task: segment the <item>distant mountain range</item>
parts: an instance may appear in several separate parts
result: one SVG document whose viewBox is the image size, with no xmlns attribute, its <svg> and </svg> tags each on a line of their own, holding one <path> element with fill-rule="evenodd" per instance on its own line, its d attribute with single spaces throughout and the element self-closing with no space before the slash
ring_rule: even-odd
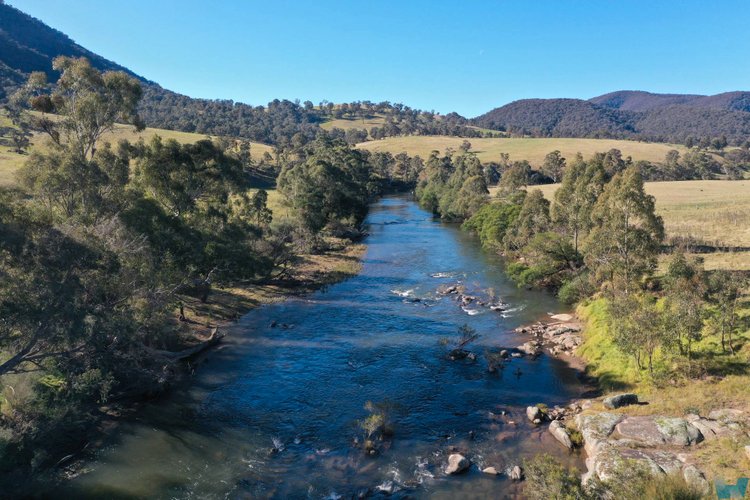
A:
<svg viewBox="0 0 750 500">
<path fill-rule="evenodd" d="M 659 94 L 640 91 L 617 91 L 587 100 L 575 99 L 527 99 L 516 101 L 495 109 L 472 120 L 475 125 L 489 129 L 504 130 L 521 135 L 530 135 L 546 137 L 609 137 L 641 139 L 655 141 L 684 143 L 691 137 L 695 139 L 725 137 L 732 143 L 743 143 L 750 139 L 750 92 L 730 92 L 709 96 L 685 94 Z"/>
<path fill-rule="evenodd" d="M 681 143 L 708 138 L 725 137 L 732 144 L 740 144 L 750 140 L 750 92 L 729 92 L 711 96 L 672 94 L 657 94 L 640 91 L 618 91 L 587 100 L 573 99 L 528 99 L 516 101 L 488 112 L 471 120 L 471 124 L 484 128 L 540 137 L 592 137 L 625 138 Z M 52 59 L 59 55 L 86 57 L 100 70 L 119 70 L 127 72 L 142 82 L 145 93 L 139 110 L 147 125 L 191 132 L 242 137 L 272 144 L 282 144 L 298 134 L 308 139 L 319 133 L 320 115 L 288 101 L 277 101 L 264 108 L 223 100 L 196 99 L 172 92 L 116 63 L 83 48 L 64 34 L 11 6 L 0 3 L 0 101 L 14 88 L 23 83 L 31 71 L 45 71 L 53 82 L 57 77 L 51 67 Z M 460 131 L 465 119 L 452 113 L 453 128 Z"/>
</svg>

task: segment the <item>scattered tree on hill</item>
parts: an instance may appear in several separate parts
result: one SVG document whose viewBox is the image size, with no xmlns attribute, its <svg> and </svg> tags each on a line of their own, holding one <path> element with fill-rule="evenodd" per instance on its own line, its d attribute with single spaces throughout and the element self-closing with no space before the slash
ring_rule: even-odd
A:
<svg viewBox="0 0 750 500">
<path fill-rule="evenodd" d="M 546 155 L 541 168 L 542 173 L 551 179 L 556 183 L 561 181 L 566 164 L 565 159 L 558 150 L 554 150 Z"/>
</svg>

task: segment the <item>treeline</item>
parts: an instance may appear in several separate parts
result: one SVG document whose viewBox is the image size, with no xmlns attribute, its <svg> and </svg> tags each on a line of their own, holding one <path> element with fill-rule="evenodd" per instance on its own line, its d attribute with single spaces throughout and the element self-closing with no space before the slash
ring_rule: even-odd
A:
<svg viewBox="0 0 750 500">
<path fill-rule="evenodd" d="M 376 103 L 360 101 L 335 105 L 325 100 L 317 106 L 310 101 L 274 100 L 266 106 L 253 106 L 228 100 L 196 99 L 164 90 L 156 86 L 145 86 L 144 96 L 139 106 L 139 112 L 147 126 L 190 132 L 248 139 L 273 145 L 286 149 L 297 149 L 321 135 L 325 135 L 346 140 L 350 145 L 368 140 L 401 135 L 446 135 L 466 137 L 482 137 L 488 135 L 468 126 L 466 119 L 454 113 L 443 115 L 411 108 L 402 104 L 386 102 Z M 369 128 L 363 124 L 362 128 L 323 130 L 319 124 L 332 119 L 366 120 L 381 116 L 384 121 L 383 125 Z"/>
<path fill-rule="evenodd" d="M 586 162 L 579 156 L 563 169 L 562 182 L 551 201 L 529 186 L 529 167 L 522 162 L 513 163 L 502 175 L 497 198 L 483 205 L 462 226 L 476 233 L 484 245 L 503 254 L 507 260 L 506 271 L 519 286 L 546 288 L 556 291 L 561 300 L 572 304 L 598 297 L 606 303 L 607 336 L 622 354 L 633 359 L 635 369 L 656 377 L 672 373 L 676 365 L 686 377 L 698 376 L 706 372 L 707 362 L 696 360 L 695 346 L 707 337 L 714 337 L 722 349 L 710 354 L 710 363 L 723 355 L 734 355 L 737 350 L 737 334 L 740 330 L 739 301 L 748 282 L 741 274 L 721 271 L 706 273 L 700 261 L 686 257 L 680 248 L 675 249 L 665 274 L 657 276 L 657 258 L 665 250 L 663 221 L 655 212 L 655 199 L 645 192 L 642 166 L 618 160 L 615 154 L 599 154 Z M 554 163 L 560 158 L 552 152 L 545 163 Z"/>
<path fill-rule="evenodd" d="M 74 448 L 88 424 L 96 419 L 101 405 L 162 391 L 179 372 L 182 353 L 196 341 L 183 320 L 182 305 L 189 298 L 207 302 L 214 287 L 232 284 L 247 287 L 284 274 L 301 252 L 325 251 L 330 236 L 357 238 L 371 198 L 386 190 L 412 187 L 421 167 L 421 160 L 403 155 L 372 154 L 355 150 L 342 141 L 323 136 L 305 144 L 293 155 L 282 157 L 278 185 L 292 216 L 275 221 L 264 190 L 252 189 L 253 167 L 246 149 L 230 141 L 202 141 L 187 145 L 156 137 L 150 142 L 108 144 L 100 138 L 117 123 L 142 124 L 137 112 L 142 90 L 138 82 L 122 72 L 99 73 L 84 59 L 57 58 L 54 67 L 62 75 L 53 87 L 42 73 L 34 73 L 11 101 L 15 123 L 49 135 L 48 147 L 32 152 L 19 174 L 19 187 L 0 189 L 0 468 L 10 483 L 21 484 L 13 473 L 53 465 L 59 451 Z"/>
<path fill-rule="evenodd" d="M 614 149 L 601 153 L 595 153 L 587 163 L 579 153 L 570 164 L 559 151 L 553 151 L 546 155 L 544 161 L 536 171 L 526 160 L 512 161 L 508 154 L 501 154 L 499 161 L 481 164 L 475 154 L 470 151 L 472 145 L 465 140 L 458 152 L 450 149 L 441 155 L 438 151 L 433 151 L 427 160 L 416 188 L 416 195 L 421 205 L 445 219 L 454 220 L 464 220 L 475 214 L 488 200 L 488 186 L 498 184 L 501 193 L 526 192 L 525 187 L 530 186 L 564 181 L 566 173 L 573 172 L 583 164 L 597 165 L 607 179 L 632 167 L 637 169 L 642 181 L 666 181 L 704 179 L 743 179 L 746 172 L 750 170 L 750 149 L 740 148 L 719 152 L 710 152 L 696 147 L 682 154 L 676 150 L 669 150 L 663 162 L 633 161 L 631 157 L 624 157 L 619 149 Z"/>
</svg>

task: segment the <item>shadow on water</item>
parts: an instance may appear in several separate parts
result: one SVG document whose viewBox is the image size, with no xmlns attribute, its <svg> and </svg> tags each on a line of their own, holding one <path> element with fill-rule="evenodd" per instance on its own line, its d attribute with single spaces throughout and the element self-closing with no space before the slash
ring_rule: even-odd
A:
<svg viewBox="0 0 750 500">
<path fill-rule="evenodd" d="M 503 273 L 501 260 L 481 250 L 473 238 L 453 226 L 442 224 L 404 197 L 389 197 L 372 206 L 367 250 L 361 274 L 315 294 L 260 308 L 243 317 L 232 329 L 228 341 L 208 355 L 189 385 L 142 409 L 135 417 L 119 426 L 109 444 L 89 458 L 82 472 L 55 491 L 57 497 L 256 498 L 320 498 L 355 495 L 361 491 L 394 490 L 414 496 L 495 498 L 517 494 L 510 481 L 481 474 L 481 468 L 492 465 L 501 470 L 541 451 L 550 451 L 570 464 L 580 466 L 580 457 L 559 447 L 545 427 L 534 428 L 524 417 L 524 406 L 538 403 L 563 404 L 581 393 L 575 368 L 547 356 L 515 360 L 497 374 L 489 374 L 481 354 L 484 349 L 518 345 L 525 340 L 509 330 L 564 308 L 549 294 L 517 289 Z M 365 402 L 388 402 L 393 406 L 394 438 L 377 457 L 367 457 L 352 445 L 353 438 L 363 438 L 356 421 L 366 417 Z M 435 293 L 439 286 L 459 282 L 472 294 L 484 295 L 490 287 L 514 312 L 502 315 L 485 308 L 471 316 L 452 299 Z M 480 356 L 476 362 L 449 361 L 439 339 L 453 336 L 466 323 L 482 335 L 472 348 Z M 463 450 L 475 465 L 467 475 L 447 478 L 441 470 L 451 449 Z M 274 321 L 290 328 L 270 327 Z"/>
</svg>

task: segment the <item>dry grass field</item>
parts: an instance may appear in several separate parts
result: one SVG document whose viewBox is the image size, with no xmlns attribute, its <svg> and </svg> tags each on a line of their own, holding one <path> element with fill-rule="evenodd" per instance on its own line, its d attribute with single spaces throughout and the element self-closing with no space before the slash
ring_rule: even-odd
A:
<svg viewBox="0 0 750 500">
<path fill-rule="evenodd" d="M 501 153 L 509 153 L 511 160 L 528 160 L 535 168 L 541 165 L 546 154 L 554 150 L 559 150 L 565 158 L 573 158 L 579 151 L 586 159 L 597 152 L 605 152 L 613 148 L 620 149 L 624 157 L 631 156 L 634 160 L 663 161 L 667 152 L 674 148 L 684 154 L 685 146 L 660 143 L 651 143 L 623 140 L 564 138 L 503 138 L 477 139 L 471 138 L 472 149 L 482 162 L 499 161 Z M 396 154 L 403 152 L 425 158 L 434 150 L 442 152 L 449 148 L 458 149 L 465 138 L 445 136 L 400 136 L 359 143 L 357 147 L 373 151 L 389 152 Z"/>
</svg>

